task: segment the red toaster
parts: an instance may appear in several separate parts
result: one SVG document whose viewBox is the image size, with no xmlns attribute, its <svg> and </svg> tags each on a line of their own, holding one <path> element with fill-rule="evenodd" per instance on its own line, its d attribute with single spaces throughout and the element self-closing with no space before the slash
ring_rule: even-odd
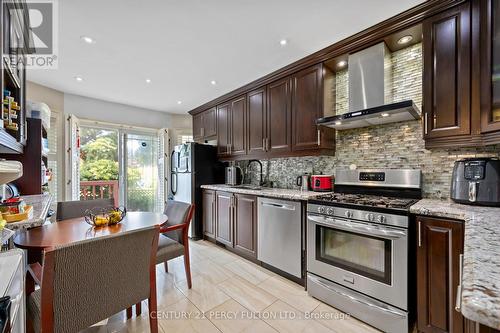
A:
<svg viewBox="0 0 500 333">
<path fill-rule="evenodd" d="M 311 186 L 313 191 L 320 192 L 329 192 L 333 190 L 333 177 L 330 175 L 312 175 L 311 178 Z"/>
</svg>

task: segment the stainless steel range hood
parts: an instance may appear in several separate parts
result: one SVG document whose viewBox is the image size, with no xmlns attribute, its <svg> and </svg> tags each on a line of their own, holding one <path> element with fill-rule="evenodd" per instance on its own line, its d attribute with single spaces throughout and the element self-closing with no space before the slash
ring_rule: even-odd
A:
<svg viewBox="0 0 500 333">
<path fill-rule="evenodd" d="M 348 56 L 349 113 L 317 119 L 317 124 L 339 129 L 350 129 L 396 122 L 411 120 L 420 119 L 420 112 L 412 100 L 393 102 L 392 89 L 392 69 L 390 56 L 390 52 L 383 42 Z"/>
</svg>

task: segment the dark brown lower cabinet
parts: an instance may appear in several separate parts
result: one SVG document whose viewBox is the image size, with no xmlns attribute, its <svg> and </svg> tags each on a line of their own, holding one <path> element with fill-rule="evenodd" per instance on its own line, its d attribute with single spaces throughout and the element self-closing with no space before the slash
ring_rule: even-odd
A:
<svg viewBox="0 0 500 333">
<path fill-rule="evenodd" d="M 229 248 L 233 251 L 249 259 L 257 259 L 257 197 L 252 195 L 236 194 L 226 192 L 207 190 L 203 190 L 203 215 L 204 235 L 208 238 L 213 239 Z"/>
<path fill-rule="evenodd" d="M 256 258 L 258 253 L 256 249 L 257 243 L 257 197 L 250 195 L 234 194 L 235 201 L 234 238 L 234 248 L 239 251 L 249 256 Z"/>
<path fill-rule="evenodd" d="M 417 221 L 417 319 L 418 331 L 427 333 L 441 332 L 460 333 L 464 332 L 464 316 L 455 310 L 455 304 L 459 282 L 459 266 L 460 256 L 463 252 L 464 226 L 462 221 L 418 216 Z"/>
<path fill-rule="evenodd" d="M 216 232 L 215 237 L 217 241 L 229 247 L 233 247 L 233 221 L 234 201 L 232 193 L 216 191 L 216 226 L 215 230 Z"/>
<path fill-rule="evenodd" d="M 480 324 L 476 322 L 466 319 L 465 318 L 464 325 L 464 333 L 499 333 L 500 331 Z"/>
<path fill-rule="evenodd" d="M 211 190 L 203 190 L 202 195 L 203 225 L 204 235 L 211 238 L 215 238 L 215 227 L 216 227 L 215 223 L 216 219 L 215 213 L 216 211 L 215 206 L 216 200 L 215 195 L 215 191 Z"/>
</svg>

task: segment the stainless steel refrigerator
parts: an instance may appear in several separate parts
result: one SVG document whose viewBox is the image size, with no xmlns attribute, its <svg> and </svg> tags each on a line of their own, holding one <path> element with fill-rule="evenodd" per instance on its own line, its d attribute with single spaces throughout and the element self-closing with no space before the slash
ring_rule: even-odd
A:
<svg viewBox="0 0 500 333">
<path fill-rule="evenodd" d="M 224 165 L 217 160 L 217 151 L 215 146 L 196 143 L 193 142 L 175 146 L 171 154 L 170 165 L 171 172 L 170 177 L 170 193 L 169 198 L 175 200 L 195 204 L 195 209 L 188 236 L 195 240 L 203 238 L 202 203 L 202 192 L 201 185 L 222 183 L 224 179 Z"/>
</svg>

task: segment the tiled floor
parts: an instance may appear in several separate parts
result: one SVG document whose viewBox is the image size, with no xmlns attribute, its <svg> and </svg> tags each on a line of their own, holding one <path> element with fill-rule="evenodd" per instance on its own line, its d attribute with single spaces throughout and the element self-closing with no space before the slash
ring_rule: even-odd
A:
<svg viewBox="0 0 500 333">
<path fill-rule="evenodd" d="M 302 286 L 296 284 L 206 241 L 190 242 L 193 289 L 187 288 L 182 257 L 169 262 L 169 274 L 165 273 L 163 265 L 157 265 L 157 279 L 159 322 L 160 332 L 167 333 L 186 332 L 201 332 L 205 333 L 216 332 L 254 332 L 258 333 L 273 332 L 329 332 L 344 333 L 379 332 L 369 326 L 330 307 L 309 296 Z M 126 320 L 124 311 L 84 332 L 149 332 L 149 324 L 147 314 L 147 302 L 143 302 L 143 315 Z"/>
</svg>

